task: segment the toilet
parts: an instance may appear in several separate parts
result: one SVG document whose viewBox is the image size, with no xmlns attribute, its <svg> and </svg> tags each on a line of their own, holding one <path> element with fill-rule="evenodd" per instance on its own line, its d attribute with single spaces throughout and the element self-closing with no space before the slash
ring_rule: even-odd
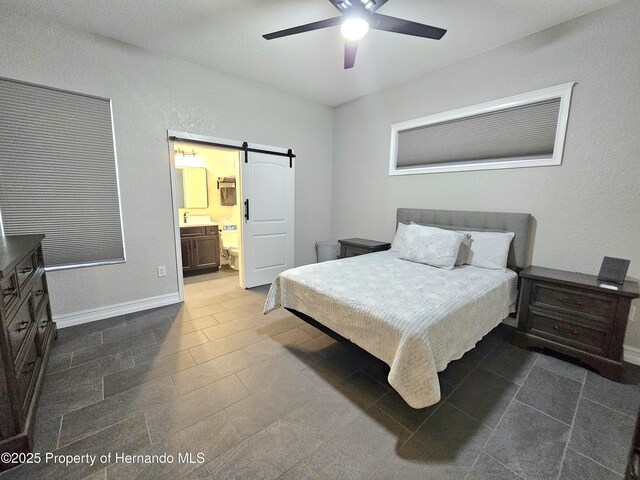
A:
<svg viewBox="0 0 640 480">
<path fill-rule="evenodd" d="M 238 226 L 235 224 L 224 224 L 220 233 L 221 239 L 221 250 L 220 254 L 221 260 L 221 264 L 226 264 L 235 270 L 239 270 L 239 254 L 238 231 Z"/>
</svg>

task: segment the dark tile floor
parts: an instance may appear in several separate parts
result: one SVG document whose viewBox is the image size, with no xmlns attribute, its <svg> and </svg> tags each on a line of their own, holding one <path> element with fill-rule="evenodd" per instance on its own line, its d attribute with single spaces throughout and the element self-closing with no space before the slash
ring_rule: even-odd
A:
<svg viewBox="0 0 640 480">
<path fill-rule="evenodd" d="M 274 478 L 367 479 L 622 479 L 640 399 L 638 367 L 629 366 L 627 384 L 617 384 L 583 368 L 548 355 L 516 348 L 509 343 L 510 327 L 500 326 L 441 374 L 442 402 L 422 410 L 410 409 L 386 381 L 388 367 L 374 359 L 351 351 L 283 310 L 262 316 L 266 288 L 244 291 L 237 287 L 237 276 L 226 272 L 187 279 L 185 304 L 125 316 L 61 330 L 54 347 L 36 421 L 35 438 L 37 451 L 66 455 L 113 455 L 110 463 L 60 465 L 51 462 L 22 466 L 1 475 L 0 479 L 180 479 Z M 157 463 L 115 463 L 115 453 L 147 455 Z M 158 463 L 162 454 L 174 455 L 172 463 Z M 178 454 L 192 454 L 192 462 L 185 461 Z"/>
</svg>

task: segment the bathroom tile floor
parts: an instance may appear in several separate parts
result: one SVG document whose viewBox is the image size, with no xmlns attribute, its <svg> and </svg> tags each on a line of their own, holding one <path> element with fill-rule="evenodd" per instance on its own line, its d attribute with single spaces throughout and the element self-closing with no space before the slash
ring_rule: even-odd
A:
<svg viewBox="0 0 640 480">
<path fill-rule="evenodd" d="M 388 366 L 339 344 L 281 308 L 265 317 L 262 313 L 267 288 L 240 290 L 235 271 L 186 278 L 185 303 L 63 329 L 54 345 L 35 426 L 35 451 L 67 455 L 112 455 L 111 463 L 59 465 L 52 462 L 20 466 L 0 476 L 0 480 L 27 479 L 180 479 L 274 478 L 365 479 L 622 479 L 640 400 L 640 368 L 628 365 L 626 383 L 616 384 L 582 367 L 542 353 L 520 349 L 509 344 L 510 327 L 501 325 L 485 337 L 476 347 L 441 373 L 442 401 L 423 410 L 410 409 L 386 381 Z M 173 455 L 172 463 L 115 463 L 115 454 L 165 455 Z"/>
</svg>

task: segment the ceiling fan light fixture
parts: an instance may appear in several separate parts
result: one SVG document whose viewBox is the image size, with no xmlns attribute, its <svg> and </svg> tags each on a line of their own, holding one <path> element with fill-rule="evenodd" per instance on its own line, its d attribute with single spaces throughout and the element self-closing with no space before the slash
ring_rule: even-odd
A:
<svg viewBox="0 0 640 480">
<path fill-rule="evenodd" d="M 350 41 L 357 41 L 364 37 L 369 30 L 369 23 L 365 19 L 358 17 L 350 17 L 345 19 L 342 23 L 341 28 L 341 32 L 344 38 Z"/>
</svg>

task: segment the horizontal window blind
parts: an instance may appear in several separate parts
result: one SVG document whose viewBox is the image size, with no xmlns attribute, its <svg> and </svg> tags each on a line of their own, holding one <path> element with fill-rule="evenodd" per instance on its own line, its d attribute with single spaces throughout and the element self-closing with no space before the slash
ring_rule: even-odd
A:
<svg viewBox="0 0 640 480">
<path fill-rule="evenodd" d="M 110 100 L 0 78 L 0 212 L 4 234 L 13 235 L 42 233 L 46 235 L 43 245 L 46 266 L 51 269 L 123 261 L 125 258 Z"/>
<path fill-rule="evenodd" d="M 398 132 L 397 168 L 448 164 L 511 160 L 519 161 L 553 156 L 561 99 L 556 98 L 530 104 L 423 126 Z"/>
</svg>

